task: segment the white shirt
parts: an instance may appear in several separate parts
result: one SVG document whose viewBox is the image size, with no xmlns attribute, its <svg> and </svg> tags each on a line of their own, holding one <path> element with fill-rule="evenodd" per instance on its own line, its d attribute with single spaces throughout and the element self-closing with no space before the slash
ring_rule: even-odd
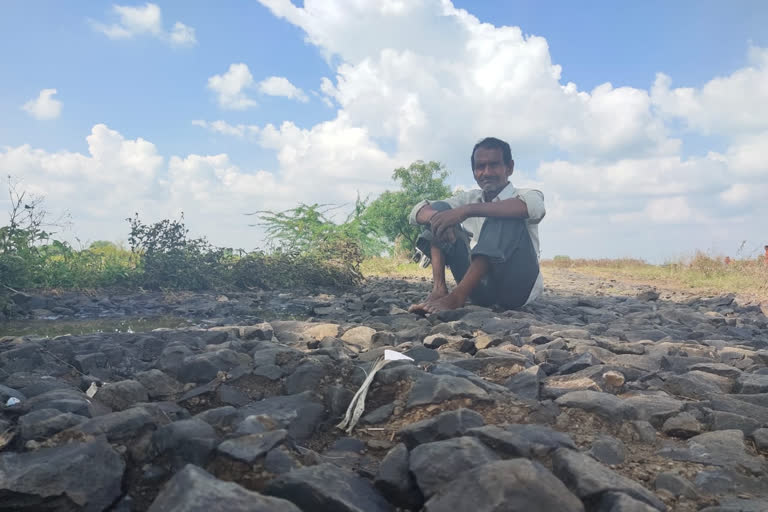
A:
<svg viewBox="0 0 768 512">
<path fill-rule="evenodd" d="M 526 220 L 527 228 L 537 256 L 540 259 L 538 225 L 546 214 L 543 192 L 533 189 L 517 189 L 510 182 L 491 202 L 514 198 L 520 199 L 526 204 L 529 216 Z M 481 188 L 460 192 L 444 201 L 454 208 L 468 204 L 485 202 Z M 461 224 L 471 235 L 470 248 L 474 248 L 477 243 L 478 237 L 487 217 L 470 217 Z M 527 304 L 536 299 L 543 292 L 543 279 L 540 271 L 526 303 Z M 424 200 L 414 206 L 409 217 L 409 222 L 413 225 L 417 225 L 416 216 L 423 206 L 430 204 L 430 200 Z"/>
</svg>

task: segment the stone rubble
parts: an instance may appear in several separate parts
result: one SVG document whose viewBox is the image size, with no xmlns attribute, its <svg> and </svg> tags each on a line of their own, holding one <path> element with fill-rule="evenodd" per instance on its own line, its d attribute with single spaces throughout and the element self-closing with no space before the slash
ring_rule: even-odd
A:
<svg viewBox="0 0 768 512">
<path fill-rule="evenodd" d="M 556 271 L 543 298 L 517 312 L 472 306 L 420 318 L 404 311 L 428 292 L 427 281 L 375 278 L 356 290 L 344 292 L 262 291 L 221 295 L 192 293 L 168 297 L 159 293 L 92 297 L 70 293 L 47 296 L 17 294 L 18 312 L 31 317 L 81 318 L 128 315 L 177 315 L 197 321 L 197 326 L 136 333 L 104 333 L 53 337 L 0 337 L 0 399 L 20 401 L 0 408 L 0 510 L 171 511 L 247 510 L 369 512 L 407 510 L 434 512 L 519 510 L 609 512 L 636 511 L 768 511 L 768 320 L 758 304 L 736 296 L 701 296 Z M 415 359 L 388 363 L 375 377 L 367 396 L 365 413 L 350 437 L 336 427 L 359 386 L 387 348 Z"/>
</svg>

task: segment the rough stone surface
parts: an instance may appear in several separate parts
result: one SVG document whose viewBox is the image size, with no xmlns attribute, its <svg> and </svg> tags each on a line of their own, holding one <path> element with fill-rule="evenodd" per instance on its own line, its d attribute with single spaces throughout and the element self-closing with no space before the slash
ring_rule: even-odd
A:
<svg viewBox="0 0 768 512">
<path fill-rule="evenodd" d="M 149 512 L 209 512 L 213 510 L 225 510 L 229 512 L 302 512 L 299 508 L 287 500 L 262 495 L 256 492 L 248 491 L 236 483 L 220 481 L 201 468 L 190 464 L 181 469 L 164 487 L 149 509 Z"/>
<path fill-rule="evenodd" d="M 461 473 L 455 480 L 431 497 L 425 504 L 424 512 L 443 512 L 464 510 L 478 512 L 493 512 L 502 510 L 519 511 L 547 510 L 545 511 L 580 512 L 585 509 L 580 500 L 567 489 L 565 485 L 540 464 L 523 459 L 491 462 Z"/>
<path fill-rule="evenodd" d="M 5 453 L 0 456 L 0 508 L 7 510 L 31 511 L 48 510 L 68 510 L 103 511 L 121 494 L 121 482 L 125 466 L 121 457 L 103 439 L 85 443 L 75 443 L 23 453 Z"/>
<path fill-rule="evenodd" d="M 423 495 L 428 498 L 449 482 L 458 474 L 469 469 L 497 460 L 498 456 L 486 446 L 475 438 L 465 436 L 442 441 L 438 441 L 420 445 L 411 451 L 410 458 L 410 471 L 414 476 Z"/>
<path fill-rule="evenodd" d="M 393 508 L 376 490 L 369 482 L 351 473 L 332 464 L 325 463 L 315 466 L 301 468 L 282 475 L 271 482 L 265 490 L 266 494 L 286 499 L 294 503 L 302 510 L 352 512 L 391 512 Z"/>
</svg>

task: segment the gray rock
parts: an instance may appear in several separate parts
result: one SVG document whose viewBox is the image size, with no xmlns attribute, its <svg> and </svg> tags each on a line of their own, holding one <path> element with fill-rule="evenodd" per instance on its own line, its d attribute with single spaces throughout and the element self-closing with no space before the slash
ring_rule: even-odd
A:
<svg viewBox="0 0 768 512">
<path fill-rule="evenodd" d="M 395 403 L 391 403 L 380 406 L 367 414 L 361 418 L 361 422 L 365 424 L 376 424 L 381 423 L 385 421 L 393 414 L 395 407 Z"/>
<path fill-rule="evenodd" d="M 683 412 L 672 417 L 665 421 L 661 429 L 665 434 L 672 436 L 686 439 L 701 433 L 703 429 L 701 424 L 695 416 L 687 412 Z"/>
<path fill-rule="evenodd" d="M 547 376 L 539 364 L 526 369 L 509 378 L 504 384 L 507 388 L 521 398 L 533 400 L 539 400 L 540 388 L 541 380 Z"/>
<path fill-rule="evenodd" d="M 768 428 L 759 428 L 752 432 L 751 436 L 758 450 L 768 451 Z"/>
<path fill-rule="evenodd" d="M 626 450 L 624 444 L 619 440 L 613 437 L 605 435 L 601 435 L 592 444 L 589 454 L 602 463 L 610 465 L 615 465 L 623 463 L 626 457 Z"/>
<path fill-rule="evenodd" d="M 341 340 L 359 350 L 369 350 L 373 348 L 373 337 L 376 332 L 376 330 L 366 326 L 357 326 L 347 331 L 341 336 Z"/>
<path fill-rule="evenodd" d="M 466 436 L 419 445 L 411 451 L 409 464 L 420 490 L 426 498 L 432 497 L 441 487 L 452 481 L 458 474 L 469 469 L 494 461 L 498 460 L 498 456 L 482 443 L 475 438 Z"/>
<path fill-rule="evenodd" d="M 680 375 L 672 375 L 666 378 L 664 382 L 664 389 L 670 393 L 676 395 L 696 399 L 706 399 L 713 395 L 731 392 L 732 383 L 729 379 L 705 372 L 695 371 L 691 371 Z"/>
<path fill-rule="evenodd" d="M 306 361 L 296 368 L 292 374 L 286 378 L 284 385 L 284 390 L 286 394 L 296 394 L 305 391 L 309 391 L 317 389 L 322 379 L 328 374 L 328 370 L 321 364 L 311 361 Z"/>
<path fill-rule="evenodd" d="M 698 493 L 694 485 L 688 480 L 674 473 L 668 472 L 663 472 L 658 474 L 655 480 L 654 485 L 657 490 L 664 490 L 669 492 L 675 496 L 682 496 L 691 499 L 695 499 L 698 497 Z"/>
<path fill-rule="evenodd" d="M 737 379 L 742 373 L 742 371 L 735 367 L 724 363 L 698 363 L 690 367 L 690 370 L 695 371 L 700 371 L 714 374 L 719 376 L 733 379 Z"/>
<path fill-rule="evenodd" d="M 417 508 L 424 502 L 423 497 L 414 479 L 409 470 L 409 453 L 405 444 L 400 443 L 389 451 L 380 464 L 374 482 L 375 487 L 394 504 L 400 507 L 411 509 Z"/>
<path fill-rule="evenodd" d="M 68 412 L 79 415 L 89 417 L 93 416 L 95 411 L 88 397 L 83 393 L 78 390 L 68 389 L 55 389 L 30 398 L 21 404 L 24 409 L 28 411 L 33 411 L 43 409 L 55 409 L 61 412 Z"/>
<path fill-rule="evenodd" d="M 150 512 L 209 512 L 213 510 L 220 510 L 230 512 L 301 512 L 299 508 L 287 500 L 265 496 L 245 489 L 239 485 L 231 482 L 225 482 L 217 479 L 204 470 L 196 466 L 189 464 L 175 474 L 165 485 L 148 510 Z"/>
<path fill-rule="evenodd" d="M 157 454 L 166 454 L 172 458 L 176 467 L 182 467 L 188 463 L 199 465 L 204 465 L 208 459 L 209 455 L 218 443 L 214 429 L 208 423 L 196 418 L 187 420 L 176 421 L 160 428 L 152 434 L 152 443 Z"/>
<path fill-rule="evenodd" d="M 447 439 L 464 435 L 469 429 L 481 426 L 485 423 L 481 415 L 469 409 L 460 408 L 453 411 L 448 411 L 431 418 L 408 425 L 399 431 L 400 439 L 411 449 L 420 444 Z"/>
<path fill-rule="evenodd" d="M 4 405 L 10 397 L 16 398 L 23 401 L 27 398 L 19 391 L 4 385 L 0 385 L 0 405 Z"/>
<path fill-rule="evenodd" d="M 104 384 L 97 392 L 94 398 L 114 410 L 120 411 L 128 408 L 137 403 L 148 401 L 149 398 L 147 390 L 141 383 L 135 380 L 124 380 L 116 382 Z"/>
<path fill-rule="evenodd" d="M 562 365 L 558 370 L 558 375 L 566 375 L 571 374 L 592 366 L 602 364 L 602 362 L 592 354 L 588 352 L 586 352 Z"/>
<path fill-rule="evenodd" d="M 768 375 L 764 375 L 752 373 L 744 373 L 738 378 L 737 387 L 742 394 L 747 394 L 768 393 Z"/>
<path fill-rule="evenodd" d="M 287 437 L 287 431 L 282 429 L 273 431 L 242 436 L 222 442 L 217 448 L 217 452 L 233 459 L 252 464 L 258 459 L 265 456 L 270 450 L 286 441 Z"/>
<path fill-rule="evenodd" d="M 506 510 L 513 511 L 535 511 L 582 512 L 584 508 L 580 500 L 575 496 L 550 472 L 538 463 L 523 459 L 491 462 L 462 473 L 449 484 L 429 499 L 424 508 L 424 512 L 446 512 L 459 511 L 494 512 Z"/>
<path fill-rule="evenodd" d="M 99 512 L 108 508 L 121 494 L 121 484 L 125 466 L 122 459 L 105 440 L 97 440 L 86 443 L 72 443 L 61 446 L 22 453 L 5 453 L 0 456 L 0 507 L 7 510 L 36 512 L 42 510 L 77 510 Z"/>
<path fill-rule="evenodd" d="M 428 374 L 424 374 L 413 386 L 409 395 L 407 403 L 407 408 L 438 403 L 457 398 L 469 398 L 477 400 L 488 400 L 489 397 L 486 391 L 464 378 L 442 375 L 437 376 Z"/>
<path fill-rule="evenodd" d="M 601 496 L 596 512 L 657 512 L 656 508 L 642 501 L 636 499 L 626 494 L 618 492 L 607 492 Z"/>
<path fill-rule="evenodd" d="M 687 448 L 667 447 L 660 450 L 659 454 L 673 459 L 725 467 L 730 468 L 740 468 L 755 474 L 759 474 L 765 471 L 765 464 L 763 458 L 751 456 L 746 452 L 744 442 L 744 433 L 739 430 L 720 430 L 722 431 L 709 432 L 698 435 L 687 440 Z"/>
<path fill-rule="evenodd" d="M 157 424 L 155 420 L 148 410 L 142 407 L 136 407 L 126 410 L 95 417 L 71 428 L 70 431 L 76 432 L 80 432 L 92 435 L 105 435 L 110 442 L 114 442 L 123 441 L 137 436 L 144 432 L 157 429 Z"/>
<path fill-rule="evenodd" d="M 628 395 L 624 397 L 624 401 L 628 404 L 635 410 L 637 419 L 650 422 L 654 426 L 659 427 L 663 424 L 665 420 L 679 412 L 683 409 L 685 402 L 675 398 L 662 391 L 646 392 Z"/>
<path fill-rule="evenodd" d="M 293 395 L 271 397 L 245 406 L 240 410 L 244 416 L 266 416 L 286 430 L 293 439 L 300 440 L 308 438 L 313 432 L 324 416 L 325 408 L 309 391 Z"/>
<path fill-rule="evenodd" d="M 175 374 L 180 381 L 187 383 L 203 383 L 208 382 L 216 378 L 219 372 L 225 372 L 230 370 L 241 364 L 249 364 L 251 358 L 228 349 L 223 349 L 185 357 Z"/>
<path fill-rule="evenodd" d="M 331 464 L 325 463 L 319 465 L 300 468 L 279 476 L 271 481 L 264 492 L 269 495 L 287 499 L 303 510 L 317 512 L 391 512 L 393 508 L 373 487 L 369 482 L 348 471 Z"/>
<path fill-rule="evenodd" d="M 164 399 L 172 397 L 181 392 L 183 386 L 177 380 L 158 369 L 150 369 L 152 370 L 136 373 L 136 379 L 146 388 L 149 398 L 154 399 Z"/>
<path fill-rule="evenodd" d="M 594 413 L 610 421 L 619 422 L 629 419 L 634 419 L 636 415 L 636 411 L 632 406 L 621 399 L 611 394 L 587 390 L 569 392 L 554 401 L 562 407 L 577 408 Z"/>
<path fill-rule="evenodd" d="M 742 431 L 745 435 L 749 435 L 760 426 L 760 423 L 753 418 L 727 412 L 719 411 L 713 411 L 710 415 L 710 426 L 711 430 L 724 430 L 737 429 Z"/>
<path fill-rule="evenodd" d="M 566 448 L 560 448 L 553 454 L 553 473 L 565 483 L 568 488 L 584 501 L 596 501 L 606 492 L 620 492 L 650 505 L 659 510 L 665 511 L 666 507 L 660 499 L 641 485 L 613 471 L 586 455 Z"/>
<path fill-rule="evenodd" d="M 470 429 L 466 434 L 477 438 L 494 451 L 504 457 L 529 457 L 534 456 L 543 457 L 561 447 L 577 448 L 568 435 L 555 431 L 543 425 L 527 424 L 513 424 L 501 428 L 495 425 L 491 425 Z"/>
<path fill-rule="evenodd" d="M 21 416 L 18 420 L 19 432 L 21 442 L 25 443 L 30 440 L 42 441 L 59 432 L 86 421 L 86 417 L 70 413 L 63 413 L 54 409 L 40 409 Z"/>
</svg>

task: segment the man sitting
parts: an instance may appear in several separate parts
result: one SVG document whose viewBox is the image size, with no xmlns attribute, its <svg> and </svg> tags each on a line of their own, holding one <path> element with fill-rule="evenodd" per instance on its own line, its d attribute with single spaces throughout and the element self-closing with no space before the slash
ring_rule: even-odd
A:
<svg viewBox="0 0 768 512">
<path fill-rule="evenodd" d="M 516 309 L 528 303 L 540 295 L 543 287 L 539 266 L 539 249 L 538 224 L 545 215 L 544 198 L 540 191 L 531 189 L 516 189 L 509 181 L 514 165 L 509 144 L 496 138 L 490 137 L 482 140 L 473 147 L 471 163 L 475 180 L 480 188 L 458 193 L 445 201 L 422 201 L 412 209 L 409 221 L 413 224 L 428 226 L 417 241 L 417 248 L 430 256 L 433 269 L 433 290 L 423 303 L 411 305 L 409 311 L 424 314 L 462 307 L 469 297 L 474 304 L 489 306 L 496 304 L 508 309 Z M 457 285 L 449 294 L 445 278 L 445 266 L 449 266 Z"/>
</svg>

